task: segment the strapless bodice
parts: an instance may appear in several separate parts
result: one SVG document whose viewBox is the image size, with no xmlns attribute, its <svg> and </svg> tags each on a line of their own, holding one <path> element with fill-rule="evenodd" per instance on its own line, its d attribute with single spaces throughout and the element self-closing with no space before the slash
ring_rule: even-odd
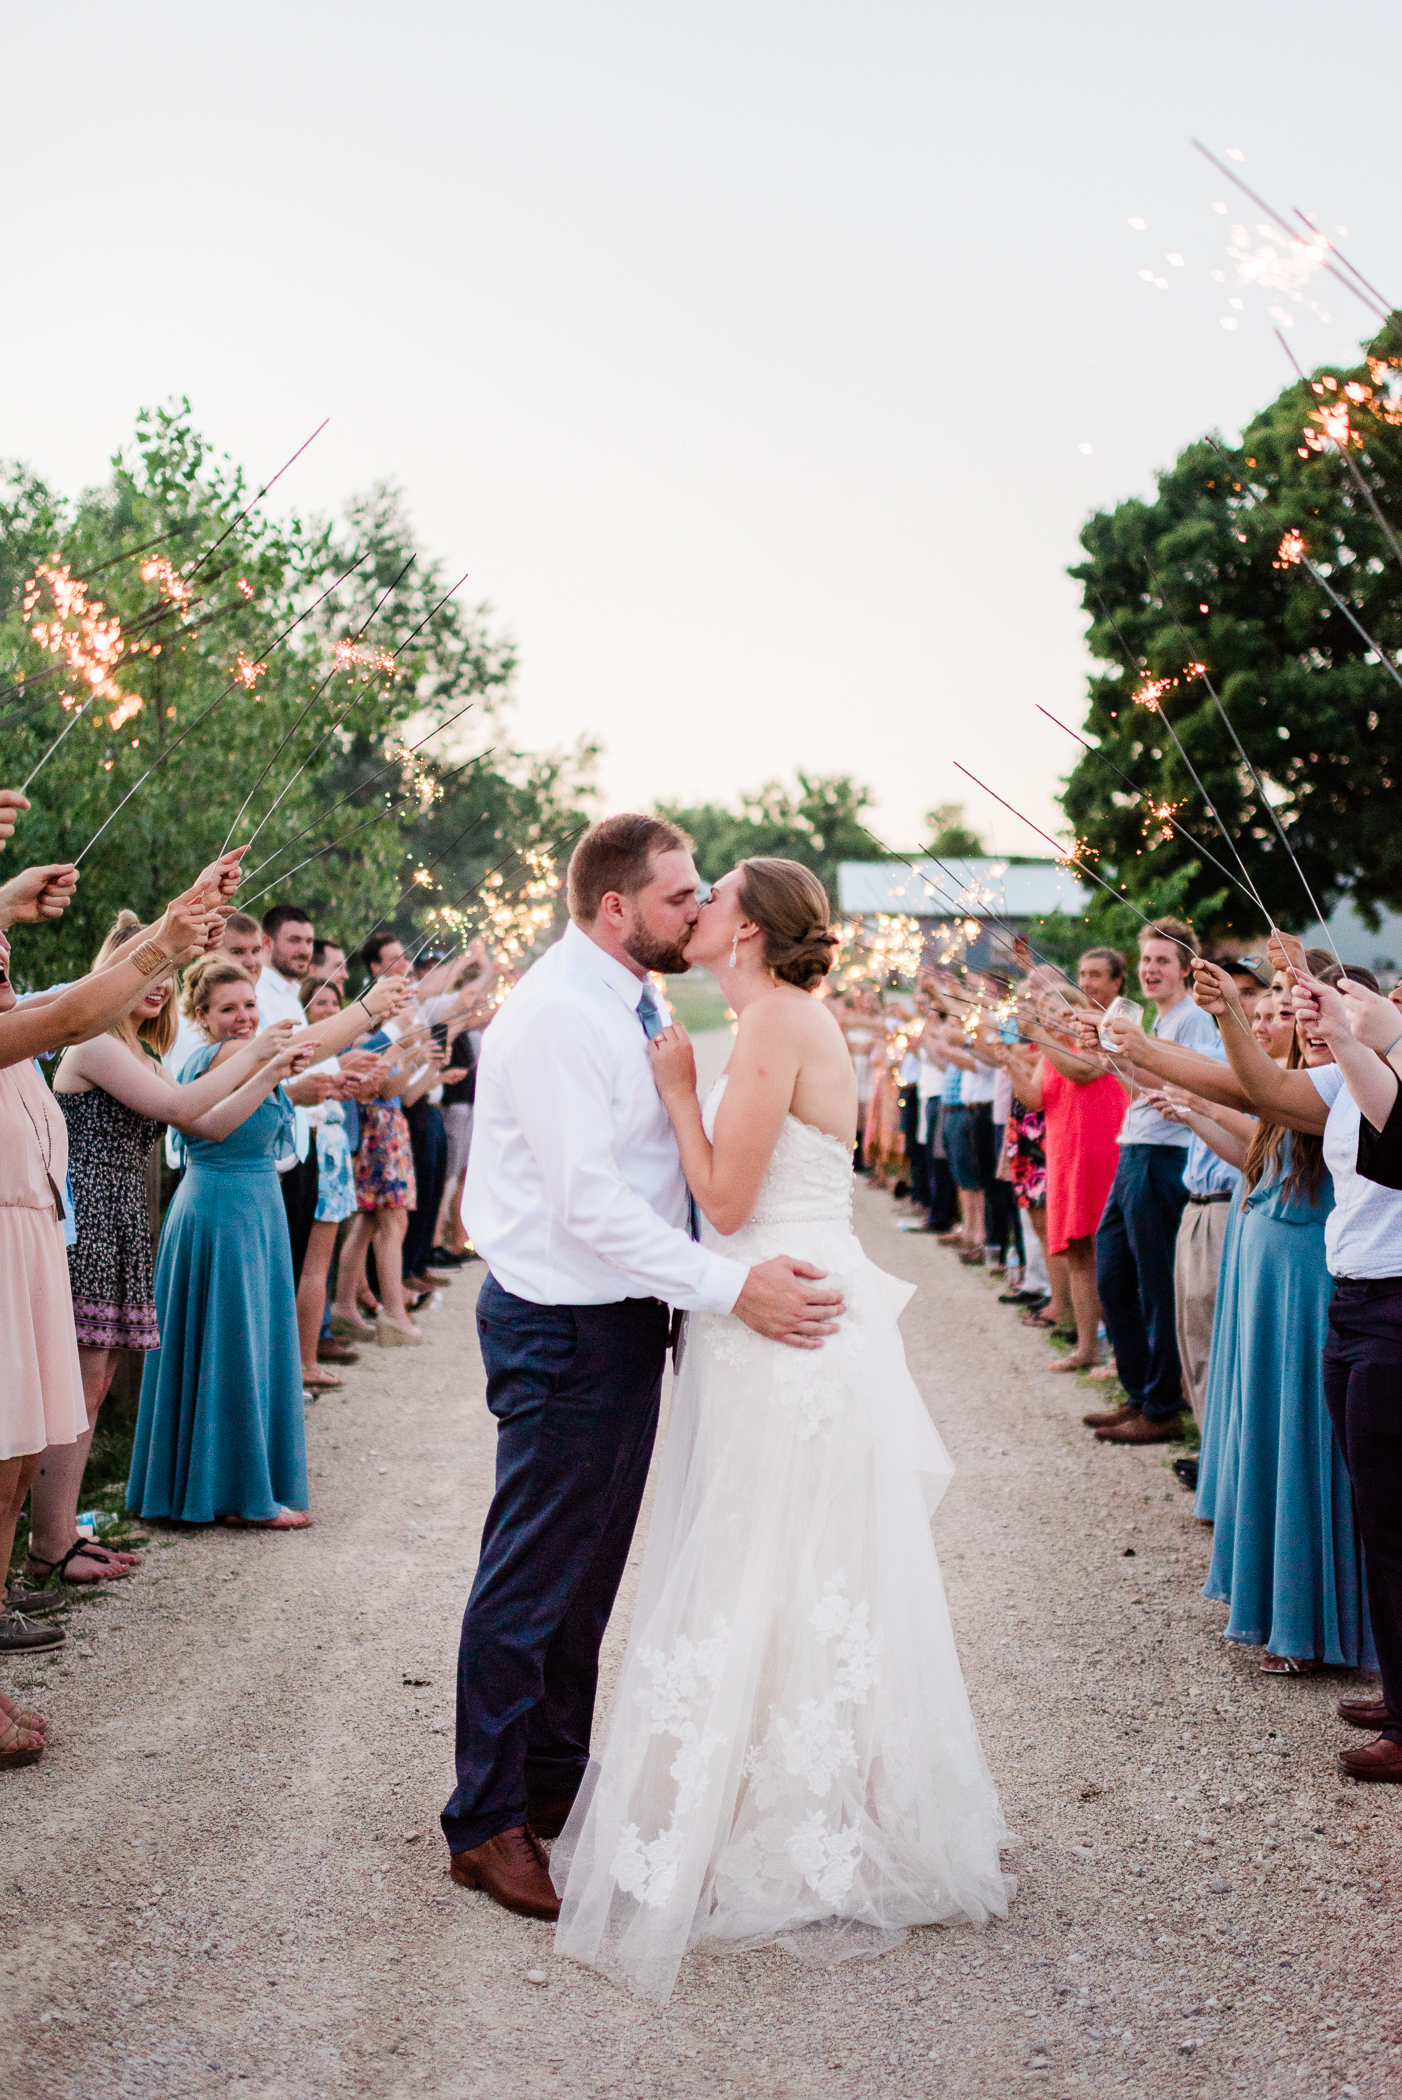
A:
<svg viewBox="0 0 1402 2100">
<path fill-rule="evenodd" d="M 852 1212 L 853 1154 L 840 1140 L 789 1114 L 785 1119 L 747 1226 L 793 1223 L 829 1223 L 850 1229 Z M 728 1079 L 723 1074 L 708 1091 L 702 1106 L 704 1128 L 710 1138 Z"/>
</svg>

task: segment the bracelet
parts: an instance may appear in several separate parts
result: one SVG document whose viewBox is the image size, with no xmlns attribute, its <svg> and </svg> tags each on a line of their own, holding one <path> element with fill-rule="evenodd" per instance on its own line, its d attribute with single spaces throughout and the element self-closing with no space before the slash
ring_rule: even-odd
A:
<svg viewBox="0 0 1402 2100">
<path fill-rule="evenodd" d="M 1380 1055 L 1386 1060 L 1402 1041 L 1402 1031 L 1399 1032 Z"/>
<path fill-rule="evenodd" d="M 171 960 L 155 941 L 151 940 L 146 942 L 127 959 L 144 976 L 149 977 L 159 970 L 169 966 Z"/>
</svg>

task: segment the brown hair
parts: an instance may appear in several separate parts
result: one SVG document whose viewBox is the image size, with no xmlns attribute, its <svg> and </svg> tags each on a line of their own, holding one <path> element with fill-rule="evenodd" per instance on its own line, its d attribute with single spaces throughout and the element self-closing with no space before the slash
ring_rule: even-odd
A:
<svg viewBox="0 0 1402 2100">
<path fill-rule="evenodd" d="M 754 857 L 740 861 L 737 899 L 741 909 L 762 933 L 766 963 L 777 979 L 808 991 L 829 972 L 841 938 L 831 927 L 828 895 L 815 874 L 800 863 L 777 857 Z"/>
<path fill-rule="evenodd" d="M 1191 927 L 1179 918 L 1165 917 L 1144 925 L 1139 932 L 1138 940 L 1141 947 L 1145 939 L 1156 938 L 1167 941 L 1177 946 L 1181 952 L 1181 958 L 1185 966 L 1191 963 L 1196 953 L 1194 937 Z"/>
<path fill-rule="evenodd" d="M 233 911 L 225 921 L 223 930 L 225 934 L 232 933 L 248 936 L 255 935 L 261 938 L 262 930 L 258 920 L 251 915 L 241 911 Z"/>
<path fill-rule="evenodd" d="M 1123 985 L 1126 978 L 1126 964 L 1122 952 L 1112 947 L 1098 946 L 1083 950 L 1078 960 L 1082 962 L 1089 960 L 1102 960 L 1107 963 L 1112 979 Z"/>
<path fill-rule="evenodd" d="M 142 1018 L 138 1024 L 129 1011 L 106 1031 L 134 1049 L 143 1048 L 160 1060 L 175 1042 L 178 1026 L 174 997 L 175 985 L 173 978 L 165 984 L 166 998 L 158 1014 Z M 91 973 L 102 969 L 115 949 L 127 942 L 143 923 L 133 911 L 125 909 L 120 911 L 93 960 Z"/>
<path fill-rule="evenodd" d="M 252 986 L 253 981 L 240 963 L 216 951 L 194 963 L 184 974 L 181 981 L 180 1009 L 187 1019 L 195 1021 L 201 1011 L 207 1009 L 213 991 L 223 985 L 241 982 Z"/>
<path fill-rule="evenodd" d="M 1316 1203 L 1325 1169 L 1322 1134 L 1291 1132 L 1291 1169 L 1283 1190 L 1287 1201 Z M 1273 1175 L 1278 1172 L 1285 1136 L 1283 1125 L 1260 1121 L 1249 1145 L 1245 1166 L 1246 1191 L 1253 1191 L 1266 1169 Z M 1364 968 L 1351 966 L 1344 970 L 1323 949 L 1311 948 L 1304 950 L 1304 958 L 1311 971 L 1320 981 L 1335 985 L 1345 975 L 1376 992 L 1379 988 L 1373 973 Z M 1293 1031 L 1286 1061 L 1286 1070 L 1300 1069 L 1304 1063 L 1297 1032 Z"/>
<path fill-rule="evenodd" d="M 573 849 L 567 874 L 567 899 L 571 917 L 582 926 L 593 925 L 606 894 L 634 895 L 650 881 L 652 857 L 668 851 L 690 850 L 692 842 L 679 827 L 667 820 L 635 813 L 619 813 L 591 826 Z"/>
<path fill-rule="evenodd" d="M 341 1002 L 340 990 L 329 978 L 312 976 L 310 970 L 299 983 L 297 996 L 304 1012 L 307 1011 L 313 998 L 323 991 L 330 991 L 337 997 L 338 1007 Z"/>
</svg>

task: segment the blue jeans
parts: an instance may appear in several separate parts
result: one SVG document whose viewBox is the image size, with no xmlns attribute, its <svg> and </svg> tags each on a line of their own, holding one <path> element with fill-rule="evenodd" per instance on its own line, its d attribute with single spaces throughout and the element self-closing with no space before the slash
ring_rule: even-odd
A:
<svg viewBox="0 0 1402 2100">
<path fill-rule="evenodd" d="M 1106 1327 L 1129 1404 L 1157 1423 L 1181 1414 L 1184 1402 L 1175 1326 L 1174 1258 L 1178 1226 L 1188 1197 L 1183 1182 L 1184 1148 L 1130 1143 L 1121 1147 L 1118 1170 L 1096 1238 L 1097 1284 Z"/>
<path fill-rule="evenodd" d="M 599 1306 L 539 1306 L 505 1291 L 489 1273 L 479 1296 L 476 1321 L 487 1374 L 487 1402 L 498 1423 L 496 1485 L 462 1628 L 457 1676 L 456 1788 L 441 1818 L 451 1853 L 471 1850 L 499 1832 L 525 1824 L 529 1807 L 573 1799 L 587 1765 L 601 1642 L 627 1559 L 653 1448 L 669 1321 L 668 1309 L 654 1298 Z"/>
</svg>

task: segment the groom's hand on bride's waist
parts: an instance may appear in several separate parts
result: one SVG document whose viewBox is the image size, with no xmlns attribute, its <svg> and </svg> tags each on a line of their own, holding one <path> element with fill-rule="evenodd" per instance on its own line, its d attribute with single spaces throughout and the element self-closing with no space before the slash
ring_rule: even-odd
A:
<svg viewBox="0 0 1402 2100">
<path fill-rule="evenodd" d="M 810 1264 L 781 1255 L 751 1268 L 732 1311 L 750 1328 L 768 1338 L 796 1348 L 819 1349 L 827 1337 L 835 1333 L 845 1308 L 841 1293 L 824 1279 L 827 1273 Z"/>
</svg>

